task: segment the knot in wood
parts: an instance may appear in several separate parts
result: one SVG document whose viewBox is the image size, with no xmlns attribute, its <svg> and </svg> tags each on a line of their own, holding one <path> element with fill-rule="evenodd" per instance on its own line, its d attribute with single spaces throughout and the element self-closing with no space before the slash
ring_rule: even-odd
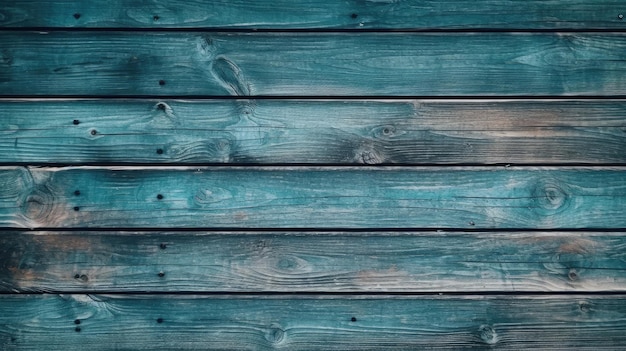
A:
<svg viewBox="0 0 626 351">
<path fill-rule="evenodd" d="M 168 107 L 166 103 L 160 102 L 156 104 L 156 106 L 157 110 L 164 111 L 166 111 Z"/>
<path fill-rule="evenodd" d="M 490 326 L 486 325 L 481 325 L 478 331 L 480 339 L 485 343 L 491 345 L 496 344 L 499 340 L 499 338 L 496 331 Z"/>
<path fill-rule="evenodd" d="M 571 281 L 575 281 L 579 279 L 579 275 L 576 269 L 572 268 L 571 268 L 568 273 L 568 279 Z"/>
<path fill-rule="evenodd" d="M 571 198 L 566 190 L 566 185 L 552 179 L 539 181 L 533 191 L 532 197 L 535 204 L 534 208 L 535 208 L 541 212 L 558 213 L 567 209 Z"/>
<path fill-rule="evenodd" d="M 379 164 L 384 162 L 385 157 L 380 154 L 377 150 L 370 146 L 362 146 L 357 149 L 355 154 L 355 158 L 358 163 L 367 164 Z"/>
<path fill-rule="evenodd" d="M 390 125 L 386 125 L 375 129 L 373 132 L 373 136 L 376 138 L 385 139 L 392 138 L 395 134 L 396 136 L 396 129 L 394 126 Z"/>
<path fill-rule="evenodd" d="M 212 39 L 208 36 L 202 36 L 198 38 L 197 45 L 197 51 L 200 56 L 208 60 L 212 59 L 215 55 L 216 48 Z"/>
<path fill-rule="evenodd" d="M 34 226 L 52 226 L 63 218 L 55 211 L 58 207 L 56 195 L 54 195 L 54 191 L 44 184 L 45 185 L 35 185 L 30 193 L 23 199 L 21 201 L 20 207 L 22 215 Z"/>
<path fill-rule="evenodd" d="M 579 308 L 581 312 L 586 313 L 590 312 L 592 308 L 592 306 L 590 302 L 586 301 L 580 301 L 579 304 Z"/>
<path fill-rule="evenodd" d="M 223 56 L 218 56 L 211 62 L 211 73 L 222 86 L 233 96 L 248 96 L 252 95 L 251 87 L 239 66 L 229 59 Z"/>
<path fill-rule="evenodd" d="M 285 332 L 283 328 L 278 324 L 274 323 L 269 326 L 265 335 L 266 340 L 273 344 L 277 344 L 282 342 L 284 340 L 285 336 Z"/>
<path fill-rule="evenodd" d="M 284 274 L 294 275 L 305 274 L 309 273 L 313 271 L 313 267 L 305 260 L 301 258 L 294 256 L 280 256 L 276 258 L 274 266 L 277 272 Z"/>
</svg>

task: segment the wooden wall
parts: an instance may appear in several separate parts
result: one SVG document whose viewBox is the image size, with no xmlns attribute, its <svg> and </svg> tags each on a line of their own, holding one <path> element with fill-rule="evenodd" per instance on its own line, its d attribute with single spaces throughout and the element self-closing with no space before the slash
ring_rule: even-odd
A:
<svg viewBox="0 0 626 351">
<path fill-rule="evenodd" d="M 615 350 L 626 348 L 626 22 L 626 3 L 615 0 L 454 0 L 269 0 L 25 1 L 0 1 L 0 350 L 287 350 L 548 349 Z"/>
</svg>

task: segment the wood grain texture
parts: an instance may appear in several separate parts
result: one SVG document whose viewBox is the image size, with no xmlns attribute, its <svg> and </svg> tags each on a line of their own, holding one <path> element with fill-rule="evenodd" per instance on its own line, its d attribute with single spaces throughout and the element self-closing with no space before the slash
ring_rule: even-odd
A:
<svg viewBox="0 0 626 351">
<path fill-rule="evenodd" d="M 0 300 L 0 339 L 8 350 L 66 350 L 69 344 L 92 350 L 272 350 L 278 349 L 345 350 L 471 349 L 614 350 L 626 348 L 626 297 L 622 295 L 606 296 L 532 296 L 528 297 L 506 296 L 441 296 L 401 297 L 387 296 L 346 298 L 342 296 L 314 297 L 252 295 L 248 296 L 112 295 L 1 295 Z"/>
<path fill-rule="evenodd" d="M 296 167 L 248 168 L 244 167 L 172 168 L 45 168 L 5 167 L 0 172 L 0 186 L 7 189 L 0 200 L 0 226 L 40 228 L 65 227 L 252 228 L 594 228 L 626 228 L 626 180 L 624 168 L 519 168 L 509 167 L 491 168 L 425 167 L 421 168 L 327 167 L 316 168 Z"/>
<path fill-rule="evenodd" d="M 74 164 L 97 163 L 150 163 L 315 164 L 382 164 L 519 163 L 530 164 L 553 163 L 626 163 L 626 102 L 619 100 L 544 101 L 402 100 L 363 100 L 359 101 L 305 100 L 114 100 L 4 100 L 0 102 L 0 163 L 53 163 Z M 362 157 L 369 152 L 373 157 Z"/>
<path fill-rule="evenodd" d="M 203 33 L 20 32 L 0 32 L 0 94 L 8 96 L 25 95 L 97 95 L 122 96 L 155 95 L 249 96 L 262 95 L 289 96 L 417 96 L 442 96 L 595 95 L 622 95 L 626 88 L 626 34 L 541 33 L 435 34 L 411 33 Z"/>
<path fill-rule="evenodd" d="M 498 233 L 399 233 L 395 232 L 355 233 L 275 232 L 271 233 L 239 232 L 21 232 L 7 231 L 0 236 L 0 291 L 7 292 L 215 292 L 520 292 L 555 291 L 561 292 L 626 291 L 626 239 L 623 233 L 520 232 Z"/>
<path fill-rule="evenodd" d="M 261 0 L 252 2 L 241 0 L 187 1 L 165 0 L 152 0 L 139 2 L 116 0 L 112 1 L 94 0 L 77 2 L 64 0 L 48 1 L 21 1 L 3 6 L 0 10 L 0 27 L 50 27 L 73 28 L 79 27 L 100 28 L 266 28 L 295 29 L 307 28 L 326 29 L 378 29 L 493 28 L 524 28 L 528 29 L 561 28 L 587 29 L 591 28 L 614 29 L 623 29 L 626 24 L 617 16 L 624 13 L 623 1 L 611 0 L 584 1 L 580 0 L 552 1 L 528 0 L 524 1 L 466 0 L 446 1 L 426 0 L 380 1 Z"/>
</svg>

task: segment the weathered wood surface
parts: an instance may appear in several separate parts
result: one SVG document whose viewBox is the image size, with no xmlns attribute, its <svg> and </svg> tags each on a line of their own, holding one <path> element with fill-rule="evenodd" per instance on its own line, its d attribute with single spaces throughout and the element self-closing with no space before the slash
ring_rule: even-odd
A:
<svg viewBox="0 0 626 351">
<path fill-rule="evenodd" d="M 334 29 L 472 29 L 478 28 L 527 29 L 561 28 L 586 29 L 592 28 L 611 29 L 624 29 L 626 24 L 619 14 L 625 14 L 623 2 L 615 0 L 587 0 L 547 1 L 543 0 L 509 1 L 483 0 L 476 1 L 463 0 L 449 1 L 425 0 L 391 1 L 277 0 L 243 1 L 223 0 L 206 1 L 156 0 L 138 2 L 117 0 L 112 1 L 94 0 L 77 2 L 64 0 L 46 1 L 20 1 L 4 5 L 0 10 L 0 27 L 54 27 L 69 28 L 74 27 L 107 28 L 207 28 Z"/>
<path fill-rule="evenodd" d="M 277 296 L 255 295 L 247 296 L 109 295 L 1 295 L 0 300 L 0 338 L 5 350 L 66 350 L 70 344 L 91 350 L 271 350 L 278 349 L 347 350 L 470 349 L 615 350 L 626 348 L 626 297 L 622 295 L 606 296 L 575 295 L 571 296 L 420 296 L 414 297 L 398 296 L 354 297 L 336 296 Z"/>
<path fill-rule="evenodd" d="M 555 291 L 563 292 L 626 291 L 626 239 L 623 233 L 536 232 L 482 233 L 385 232 L 381 233 L 249 232 L 21 232 L 7 231 L 0 234 L 0 291 L 9 292 L 225 292 L 522 292 Z"/>
<path fill-rule="evenodd" d="M 155 95 L 249 96 L 260 95 L 291 96 L 325 96 L 334 95 L 357 96 L 467 96 L 622 95 L 626 89 L 626 34 L 541 33 L 437 34 L 411 33 L 224 33 L 209 33 L 11 32 L 0 32 L 0 95 L 10 96 L 27 95 L 101 95 L 122 96 Z"/>
<path fill-rule="evenodd" d="M 331 167 L 309 168 L 270 167 L 144 168 L 138 167 L 100 168 L 96 167 L 47 168 L 5 167 L 0 170 L 0 186 L 6 189 L 0 201 L 0 227 L 78 227 L 239 228 L 576 228 L 626 228 L 626 170 L 619 167 L 573 168 L 457 167 L 386 168 L 382 167 Z"/>
<path fill-rule="evenodd" d="M 540 100 L 518 101 L 496 100 L 349 100 L 345 101 L 323 100 L 114 100 L 0 100 L 0 163 L 53 163 L 74 164 L 97 163 L 137 163 L 336 164 L 382 163 L 395 164 L 472 163 L 476 164 L 505 163 L 541 164 L 584 163 L 626 163 L 626 102 L 622 100 L 598 100 L 560 101 Z M 370 150 L 376 157 L 362 157 L 362 152 Z"/>
</svg>

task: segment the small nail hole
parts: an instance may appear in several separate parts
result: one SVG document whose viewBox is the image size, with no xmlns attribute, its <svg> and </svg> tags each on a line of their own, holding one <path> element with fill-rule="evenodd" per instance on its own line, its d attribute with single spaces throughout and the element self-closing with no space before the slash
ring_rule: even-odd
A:
<svg viewBox="0 0 626 351">
<path fill-rule="evenodd" d="M 73 322 L 77 325 L 78 325 L 82 322 L 78 319 L 77 319 Z"/>
<path fill-rule="evenodd" d="M 80 123 L 80 121 L 75 119 L 74 121 L 73 119 L 73 124 L 75 125 L 79 125 Z"/>
<path fill-rule="evenodd" d="M 352 322 L 356 322 L 357 320 L 357 318 L 356 317 L 352 317 L 351 320 Z"/>
<path fill-rule="evenodd" d="M 160 324 L 161 323 L 163 323 L 163 318 L 159 318 L 155 321 Z"/>
<path fill-rule="evenodd" d="M 164 250 L 165 248 L 166 250 L 167 246 L 165 243 L 161 243 L 159 247 Z"/>
<path fill-rule="evenodd" d="M 156 150 L 156 153 L 159 154 L 163 154 L 164 150 L 163 152 L 163 149 L 160 148 Z"/>
<path fill-rule="evenodd" d="M 153 20 L 156 21 L 157 21 L 161 18 L 157 15 L 155 15 L 154 17 L 153 15 Z"/>
<path fill-rule="evenodd" d="M 79 274 L 75 274 L 74 277 L 74 279 L 79 279 L 80 277 L 80 275 Z"/>
<path fill-rule="evenodd" d="M 78 196 L 82 193 L 78 190 L 75 190 L 74 193 L 75 196 Z"/>
<path fill-rule="evenodd" d="M 475 222 L 473 221 L 469 221 L 469 225 L 474 226 L 475 224 Z"/>
<path fill-rule="evenodd" d="M 352 19 L 356 19 L 358 16 L 358 14 L 354 13 L 352 13 L 351 16 Z"/>
<path fill-rule="evenodd" d="M 160 277 L 164 277 L 165 273 L 161 271 L 161 272 L 158 273 L 159 278 Z"/>
<path fill-rule="evenodd" d="M 76 13 L 72 16 L 76 19 L 79 19 L 81 16 L 81 14 L 77 13 Z"/>
<path fill-rule="evenodd" d="M 72 209 L 75 211 L 79 211 L 80 209 L 80 207 L 76 206 Z"/>
<path fill-rule="evenodd" d="M 76 327 L 75 330 L 76 332 L 80 332 L 81 330 L 81 328 L 80 327 Z"/>
<path fill-rule="evenodd" d="M 159 80 L 159 85 L 163 86 L 164 84 L 165 86 L 165 81 L 163 80 Z"/>
<path fill-rule="evenodd" d="M 157 105 L 157 109 L 163 111 L 167 110 L 166 109 L 166 108 L 165 104 L 161 103 L 158 103 Z"/>
<path fill-rule="evenodd" d="M 162 200 L 164 198 L 163 195 L 159 194 L 158 193 L 157 198 L 158 200 Z"/>
</svg>

